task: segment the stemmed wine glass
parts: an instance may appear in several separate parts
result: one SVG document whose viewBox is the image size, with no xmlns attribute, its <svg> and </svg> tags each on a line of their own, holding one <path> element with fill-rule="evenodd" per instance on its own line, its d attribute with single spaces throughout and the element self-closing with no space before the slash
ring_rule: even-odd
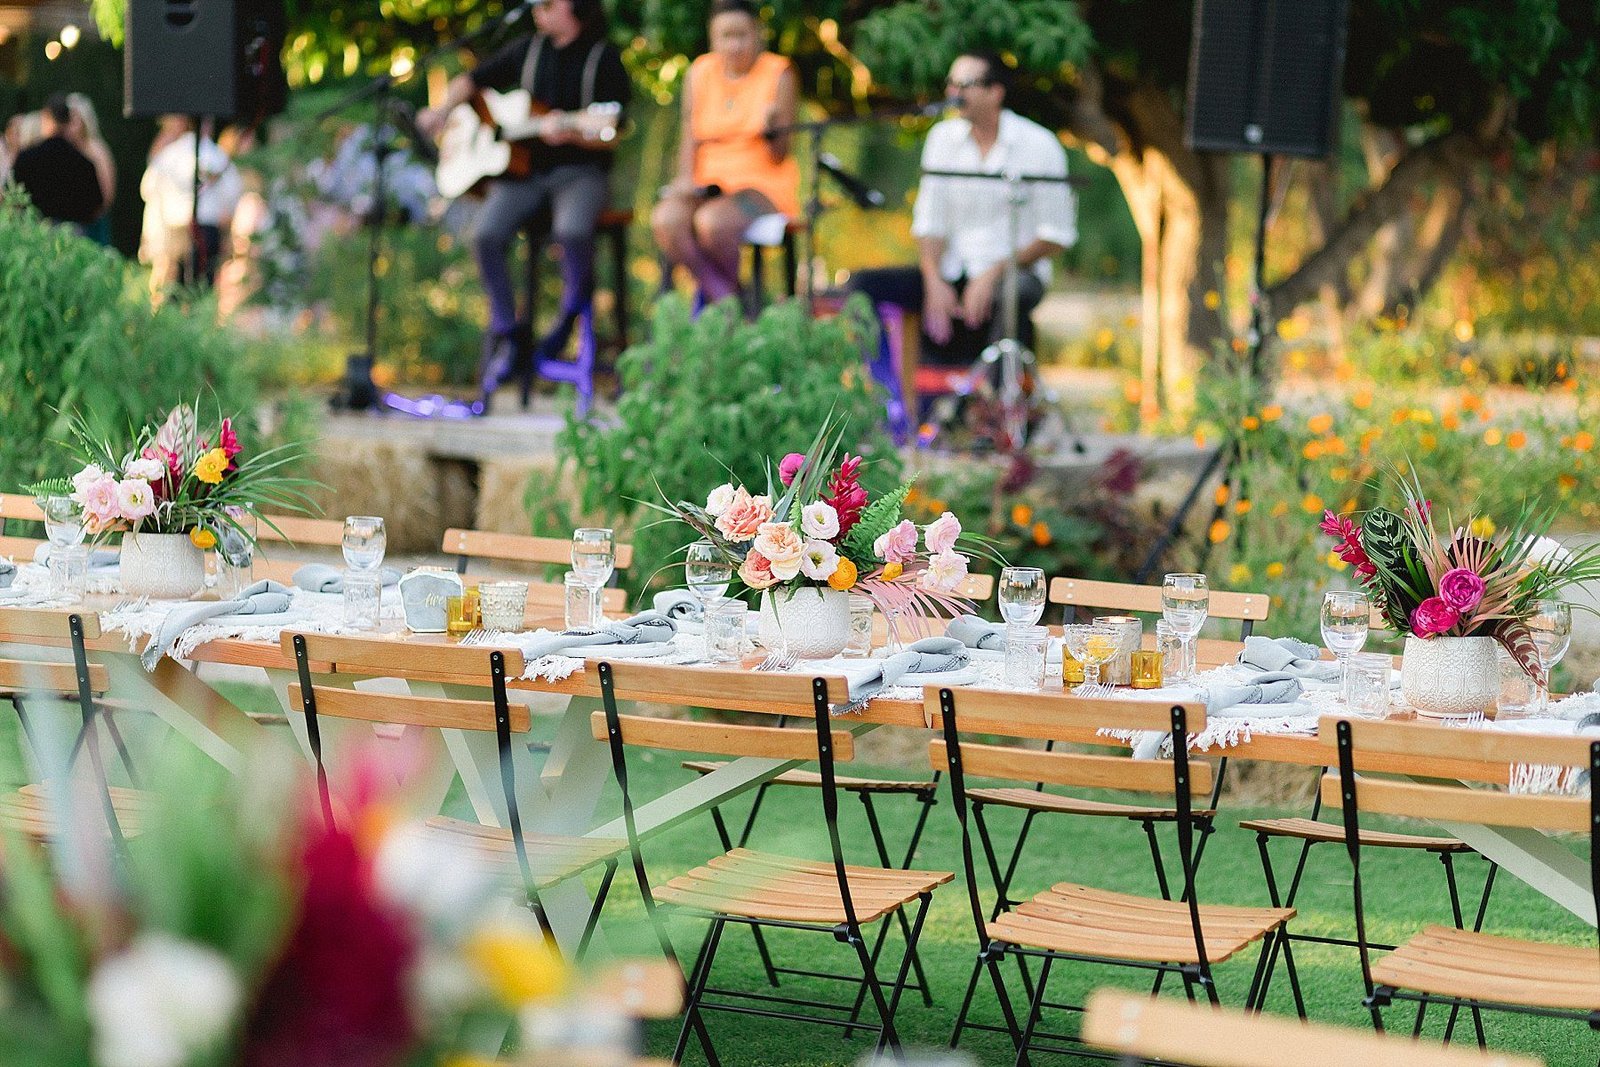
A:
<svg viewBox="0 0 1600 1067">
<path fill-rule="evenodd" d="M 1195 640 L 1208 617 L 1209 609 L 1209 587 L 1206 575 L 1197 573 L 1171 573 L 1164 576 L 1162 595 L 1163 619 L 1184 646 L 1186 663 L 1196 663 L 1194 652 Z M 1194 674 L 1187 669 L 1182 677 L 1168 675 L 1174 680 L 1186 680 Z"/>
<path fill-rule="evenodd" d="M 1029 567 L 1005 567 L 1001 571 L 997 585 L 998 602 L 1003 619 L 1009 626 L 1029 626 L 1037 623 L 1044 611 L 1046 596 L 1046 582 L 1043 569 Z"/>
<path fill-rule="evenodd" d="M 613 530 L 609 528 L 579 528 L 574 531 L 571 544 L 571 559 L 573 572 L 590 589 L 593 625 L 598 625 L 602 619 L 600 590 L 610 578 L 614 570 L 614 541 Z"/>
<path fill-rule="evenodd" d="M 1120 635 L 1113 627 L 1103 624 L 1070 623 L 1063 628 L 1064 643 L 1067 649 L 1084 667 L 1084 683 L 1075 691 L 1081 694 L 1090 695 L 1097 691 L 1101 677 L 1101 666 L 1117 655 L 1120 647 Z"/>
<path fill-rule="evenodd" d="M 709 610 L 711 603 L 725 595 L 732 579 L 733 570 L 731 562 L 717 546 L 708 540 L 699 540 L 689 545 L 686 550 L 685 571 L 686 585 L 701 605 L 702 618 Z"/>
<path fill-rule="evenodd" d="M 376 516 L 349 516 L 345 520 L 342 538 L 342 552 L 347 565 L 355 572 L 367 573 L 376 571 L 382 564 L 386 549 L 386 531 L 384 519 Z"/>
<path fill-rule="evenodd" d="M 1549 673 L 1565 654 L 1571 642 L 1571 606 L 1562 601 L 1545 599 L 1534 601 L 1524 621 L 1531 631 L 1544 675 L 1544 682 L 1537 686 L 1534 707 L 1538 715 L 1547 712 L 1549 701 Z"/>
<path fill-rule="evenodd" d="M 1364 647 L 1369 634 L 1371 605 L 1369 596 L 1365 591 L 1331 590 L 1325 594 L 1321 609 L 1321 631 L 1325 645 L 1336 657 L 1340 666 L 1340 701 L 1348 701 L 1348 659 Z"/>
</svg>

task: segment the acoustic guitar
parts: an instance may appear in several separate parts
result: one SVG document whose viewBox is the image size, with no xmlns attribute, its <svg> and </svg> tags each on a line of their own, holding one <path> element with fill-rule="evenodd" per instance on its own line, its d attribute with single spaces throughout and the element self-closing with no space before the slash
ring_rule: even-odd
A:
<svg viewBox="0 0 1600 1067">
<path fill-rule="evenodd" d="M 599 103 L 577 112 L 554 113 L 521 89 L 503 93 L 485 89 L 449 113 L 440 140 L 435 182 L 440 193 L 451 200 L 469 192 L 486 179 L 502 176 L 523 177 L 530 174 L 535 154 L 541 147 L 537 139 L 551 132 L 563 130 L 577 134 L 582 141 L 595 144 L 607 144 L 618 137 L 622 108 L 619 103 Z"/>
</svg>

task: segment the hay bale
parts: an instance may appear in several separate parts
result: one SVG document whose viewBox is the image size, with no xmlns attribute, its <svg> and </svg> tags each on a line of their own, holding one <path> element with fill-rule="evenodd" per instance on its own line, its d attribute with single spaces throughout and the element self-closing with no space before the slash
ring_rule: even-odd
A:
<svg viewBox="0 0 1600 1067">
<path fill-rule="evenodd" d="M 446 525 L 440 504 L 440 473 L 422 447 L 367 438 L 323 438 L 318 444 L 314 477 L 325 486 L 312 494 L 326 517 L 337 518 L 354 513 L 385 516 L 389 553 L 437 553 Z"/>
</svg>

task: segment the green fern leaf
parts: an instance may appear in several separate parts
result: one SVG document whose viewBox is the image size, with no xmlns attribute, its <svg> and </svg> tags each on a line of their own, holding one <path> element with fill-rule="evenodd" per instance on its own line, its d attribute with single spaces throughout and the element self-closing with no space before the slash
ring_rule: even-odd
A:
<svg viewBox="0 0 1600 1067">
<path fill-rule="evenodd" d="M 870 503 L 848 535 L 845 542 L 845 555 L 858 565 L 876 558 L 872 548 L 875 541 L 901 521 L 901 509 L 914 481 L 906 481 L 894 490 Z"/>
</svg>

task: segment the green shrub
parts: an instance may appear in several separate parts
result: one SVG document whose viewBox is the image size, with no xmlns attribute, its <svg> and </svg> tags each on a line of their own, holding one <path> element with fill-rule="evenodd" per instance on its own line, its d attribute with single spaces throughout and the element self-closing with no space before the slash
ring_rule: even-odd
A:
<svg viewBox="0 0 1600 1067">
<path fill-rule="evenodd" d="M 813 321 L 794 300 L 767 308 L 755 323 L 745 323 L 731 301 L 710 307 L 695 319 L 682 299 L 668 296 L 656 305 L 650 340 L 623 353 L 616 366 L 622 389 L 614 425 L 571 418 L 558 439 L 558 481 L 573 476 L 580 510 L 586 518 L 606 520 L 634 543 L 639 561 L 629 577 L 636 591 L 689 539 L 687 527 L 652 522 L 640 502 L 667 499 L 703 502 L 708 492 L 725 481 L 765 484 L 765 463 L 810 446 L 829 411 L 846 427 L 848 451 L 869 457 L 864 482 L 874 494 L 894 486 L 900 474 L 900 461 L 884 431 L 884 396 L 865 369 L 864 346 L 876 345 L 875 322 L 859 297 L 837 318 Z M 537 478 L 530 483 L 526 501 L 536 531 L 566 533 L 574 517 L 563 512 L 550 485 Z"/>
<path fill-rule="evenodd" d="M 141 275 L 117 255 L 39 218 L 19 192 L 0 196 L 0 426 L 0 488 L 10 489 L 40 478 L 70 473 L 69 451 L 54 444 L 65 439 L 68 417 L 81 413 L 93 429 L 111 436 L 165 413 L 177 400 L 213 393 L 222 410 L 250 417 L 255 394 L 245 347 L 215 323 L 214 307 L 204 300 L 187 306 L 174 302 L 153 313 L 146 302 Z"/>
</svg>

